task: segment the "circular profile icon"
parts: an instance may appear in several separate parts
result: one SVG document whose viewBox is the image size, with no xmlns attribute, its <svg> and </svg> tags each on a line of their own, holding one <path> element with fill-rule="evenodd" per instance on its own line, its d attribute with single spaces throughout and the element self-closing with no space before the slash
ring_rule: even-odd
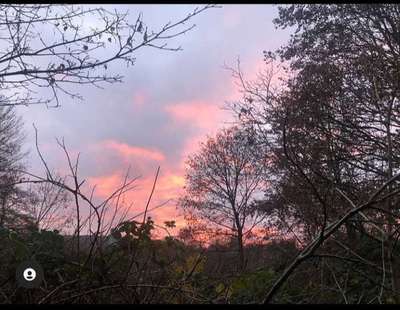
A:
<svg viewBox="0 0 400 310">
<path fill-rule="evenodd" d="M 23 272 L 23 276 L 25 280 L 30 282 L 31 281 L 35 280 L 36 276 L 36 271 L 32 268 L 26 268 Z"/>
<path fill-rule="evenodd" d="M 16 270 L 16 278 L 18 285 L 27 288 L 35 288 L 39 287 L 43 280 L 43 270 L 41 266 L 37 262 L 33 260 L 28 260 L 30 261 L 25 261 L 20 264 L 19 265 Z"/>
</svg>

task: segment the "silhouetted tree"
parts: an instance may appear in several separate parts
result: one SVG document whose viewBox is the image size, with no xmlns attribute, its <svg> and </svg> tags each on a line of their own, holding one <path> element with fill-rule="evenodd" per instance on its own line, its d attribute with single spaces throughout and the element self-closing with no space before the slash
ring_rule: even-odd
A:
<svg viewBox="0 0 400 310">
<path fill-rule="evenodd" d="M 0 107 L 0 226 L 7 227 L 11 225 L 17 225 L 18 206 L 20 205 L 19 200 L 21 198 L 21 191 L 14 185 L 21 176 L 20 170 L 23 166 L 22 162 L 24 153 L 22 151 L 23 135 L 21 130 L 22 126 L 22 121 L 16 114 L 13 108 L 9 107 Z"/>
<path fill-rule="evenodd" d="M 60 106 L 59 96 L 63 94 L 75 99 L 82 98 L 76 90 L 77 85 L 93 85 L 100 88 L 102 84 L 122 81 L 122 76 L 114 73 L 110 65 L 120 60 L 128 65 L 134 65 L 136 52 L 146 47 L 172 51 L 179 51 L 181 47 L 169 47 L 168 41 L 185 33 L 192 29 L 194 25 L 184 26 L 191 18 L 214 6 L 208 5 L 196 9 L 185 17 L 175 22 L 169 22 L 157 30 L 151 30 L 140 13 L 132 24 L 128 12 L 111 11 L 104 7 L 96 7 L 65 5 L 33 4 L 2 4 L 0 8 L 0 40 L 2 47 L 0 54 L 0 88 L 2 92 L 0 99 L 0 105 L 5 106 L 19 105 L 42 104 Z M 34 95 L 40 91 L 40 98 Z"/>
<path fill-rule="evenodd" d="M 244 100 L 233 107 L 244 126 L 254 127 L 262 138 L 259 142 L 267 144 L 271 160 L 270 171 L 276 179 L 268 190 L 265 210 L 274 214 L 292 229 L 297 226 L 297 232 L 301 232 L 299 242 L 306 241 L 302 252 L 281 279 L 285 280 L 301 262 L 318 254 L 318 249 L 327 249 L 326 239 L 331 238 L 339 243 L 329 249 L 336 255 L 342 250 L 346 251 L 346 259 L 376 259 L 373 251 L 365 251 L 369 242 L 383 248 L 381 256 L 371 264 L 377 272 L 377 278 L 386 275 L 381 283 L 370 288 L 369 295 L 382 300 L 383 292 L 393 297 L 383 287 L 389 286 L 394 292 L 398 291 L 398 265 L 396 251 L 398 212 L 397 180 L 399 169 L 398 103 L 399 69 L 398 52 L 399 48 L 398 27 L 400 18 L 398 5 L 293 5 L 280 8 L 280 16 L 274 21 L 278 27 L 296 26 L 296 31 L 289 42 L 275 53 L 265 52 L 267 62 L 274 63 L 276 56 L 289 65 L 288 72 L 293 75 L 282 83 L 280 89 L 272 89 L 272 75 L 261 77 L 254 83 L 245 82 L 240 73 L 236 72 L 245 94 Z M 348 296 L 344 295 L 339 283 L 337 294 L 347 301 Z M 276 290 L 275 285 L 265 300 L 270 301 Z M 359 291 L 355 291 L 355 299 L 364 294 Z M 383 270 L 379 269 L 382 262 L 386 264 Z"/>
<path fill-rule="evenodd" d="M 252 204 L 264 186 L 265 155 L 261 149 L 256 149 L 253 143 L 253 138 L 238 127 L 221 130 L 214 138 L 209 138 L 206 142 L 201 144 L 200 151 L 189 158 L 187 165 L 185 195 L 180 199 L 180 204 L 185 210 L 194 211 L 195 216 L 207 221 L 211 227 L 216 226 L 235 238 L 237 241 L 239 253 L 239 270 L 243 269 L 245 264 L 244 245 L 246 237 L 264 218 Z"/>
</svg>

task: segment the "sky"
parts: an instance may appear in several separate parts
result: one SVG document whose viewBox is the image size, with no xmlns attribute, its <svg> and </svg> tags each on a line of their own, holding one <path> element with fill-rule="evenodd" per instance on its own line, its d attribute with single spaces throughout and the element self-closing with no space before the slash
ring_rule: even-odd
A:
<svg viewBox="0 0 400 310">
<path fill-rule="evenodd" d="M 208 135 L 214 135 L 222 126 L 228 126 L 233 120 L 232 114 L 224 108 L 227 102 L 240 99 L 240 94 L 230 72 L 224 66 L 234 66 L 239 56 L 246 78 L 253 78 L 263 66 L 263 50 L 275 50 L 289 39 L 289 30 L 275 29 L 272 21 L 277 15 L 277 7 L 273 5 L 226 5 L 204 12 L 193 19 L 197 27 L 171 43 L 182 46 L 183 51 L 171 52 L 148 48 L 138 51 L 136 65 L 128 68 L 122 64 L 114 64 L 113 68 L 124 76 L 123 83 L 108 85 L 103 89 L 87 87 L 81 89 L 80 94 L 84 97 L 84 101 L 66 99 L 61 102 L 61 107 L 48 109 L 44 106 L 19 107 L 18 111 L 25 122 L 26 149 L 30 151 L 27 161 L 31 171 L 44 172 L 35 151 L 33 122 L 38 129 L 40 148 L 51 168 L 62 172 L 66 171 L 65 157 L 56 142 L 56 138 L 64 138 L 65 144 L 74 156 L 80 152 L 80 174 L 88 185 L 97 185 L 95 194 L 98 199 L 104 198 L 121 184 L 129 166 L 131 176 L 140 176 L 135 190 L 128 194 L 127 199 L 133 202 L 132 214 L 143 211 L 158 166 L 160 166 L 160 175 L 150 208 L 171 199 L 168 204 L 150 213 L 156 222 L 175 220 L 179 229 L 185 224 L 180 210 L 176 208 L 175 200 L 181 193 L 184 185 L 185 161 L 188 155 L 193 154 Z M 155 27 L 183 17 L 194 9 L 195 5 L 118 5 L 112 7 L 122 11 L 129 10 L 133 24 L 139 12 L 143 13 L 144 20 Z"/>
</svg>

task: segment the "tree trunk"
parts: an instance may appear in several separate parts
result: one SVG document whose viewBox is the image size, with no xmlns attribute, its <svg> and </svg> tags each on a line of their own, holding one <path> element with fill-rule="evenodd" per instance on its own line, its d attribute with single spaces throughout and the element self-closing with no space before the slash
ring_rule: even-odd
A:
<svg viewBox="0 0 400 310">
<path fill-rule="evenodd" d="M 238 268 L 239 272 L 242 272 L 244 270 L 245 264 L 244 250 L 243 241 L 243 233 L 241 228 L 238 228 L 238 243 L 239 259 Z"/>
</svg>

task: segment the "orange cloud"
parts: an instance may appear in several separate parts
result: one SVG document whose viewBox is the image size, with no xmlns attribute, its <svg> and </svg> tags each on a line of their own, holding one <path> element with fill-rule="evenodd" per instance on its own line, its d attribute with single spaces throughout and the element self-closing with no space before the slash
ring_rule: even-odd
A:
<svg viewBox="0 0 400 310">
<path fill-rule="evenodd" d="M 173 185 L 183 187 L 185 184 L 185 178 L 183 176 L 177 175 L 171 175 L 170 178 L 170 180 Z"/>
<path fill-rule="evenodd" d="M 157 225 L 163 225 L 164 221 L 168 221 L 175 220 L 177 229 L 181 228 L 186 225 L 183 217 L 179 215 L 176 209 L 176 200 L 182 191 L 185 180 L 182 176 L 171 171 L 164 172 L 161 170 L 149 207 L 149 211 L 148 216 L 151 216 Z M 149 197 L 154 180 L 154 175 L 149 174 L 144 178 L 140 178 L 133 184 L 136 188 L 124 194 L 124 200 L 128 205 L 133 203 L 133 207 L 128 215 L 128 218 L 140 213 L 144 211 L 147 201 Z M 115 174 L 98 177 L 92 177 L 88 178 L 88 183 L 92 186 L 96 185 L 95 196 L 101 199 L 106 199 L 117 189 L 122 186 L 125 176 L 123 173 L 116 172 Z M 164 236 L 166 232 L 157 228 L 157 236 Z M 157 207 L 153 212 L 151 209 Z"/>
<path fill-rule="evenodd" d="M 107 176 L 93 177 L 89 177 L 87 180 L 91 187 L 92 186 L 96 186 L 96 188 L 95 195 L 98 197 L 105 198 L 109 196 L 110 195 L 123 184 L 123 177 L 118 173 L 117 173 Z"/>
<path fill-rule="evenodd" d="M 118 142 L 116 141 L 111 140 L 103 142 L 103 146 L 113 150 L 125 157 L 138 157 L 157 161 L 161 161 L 165 160 L 165 157 L 163 153 L 157 150 L 153 149 L 131 146 L 127 144 Z"/>
</svg>

